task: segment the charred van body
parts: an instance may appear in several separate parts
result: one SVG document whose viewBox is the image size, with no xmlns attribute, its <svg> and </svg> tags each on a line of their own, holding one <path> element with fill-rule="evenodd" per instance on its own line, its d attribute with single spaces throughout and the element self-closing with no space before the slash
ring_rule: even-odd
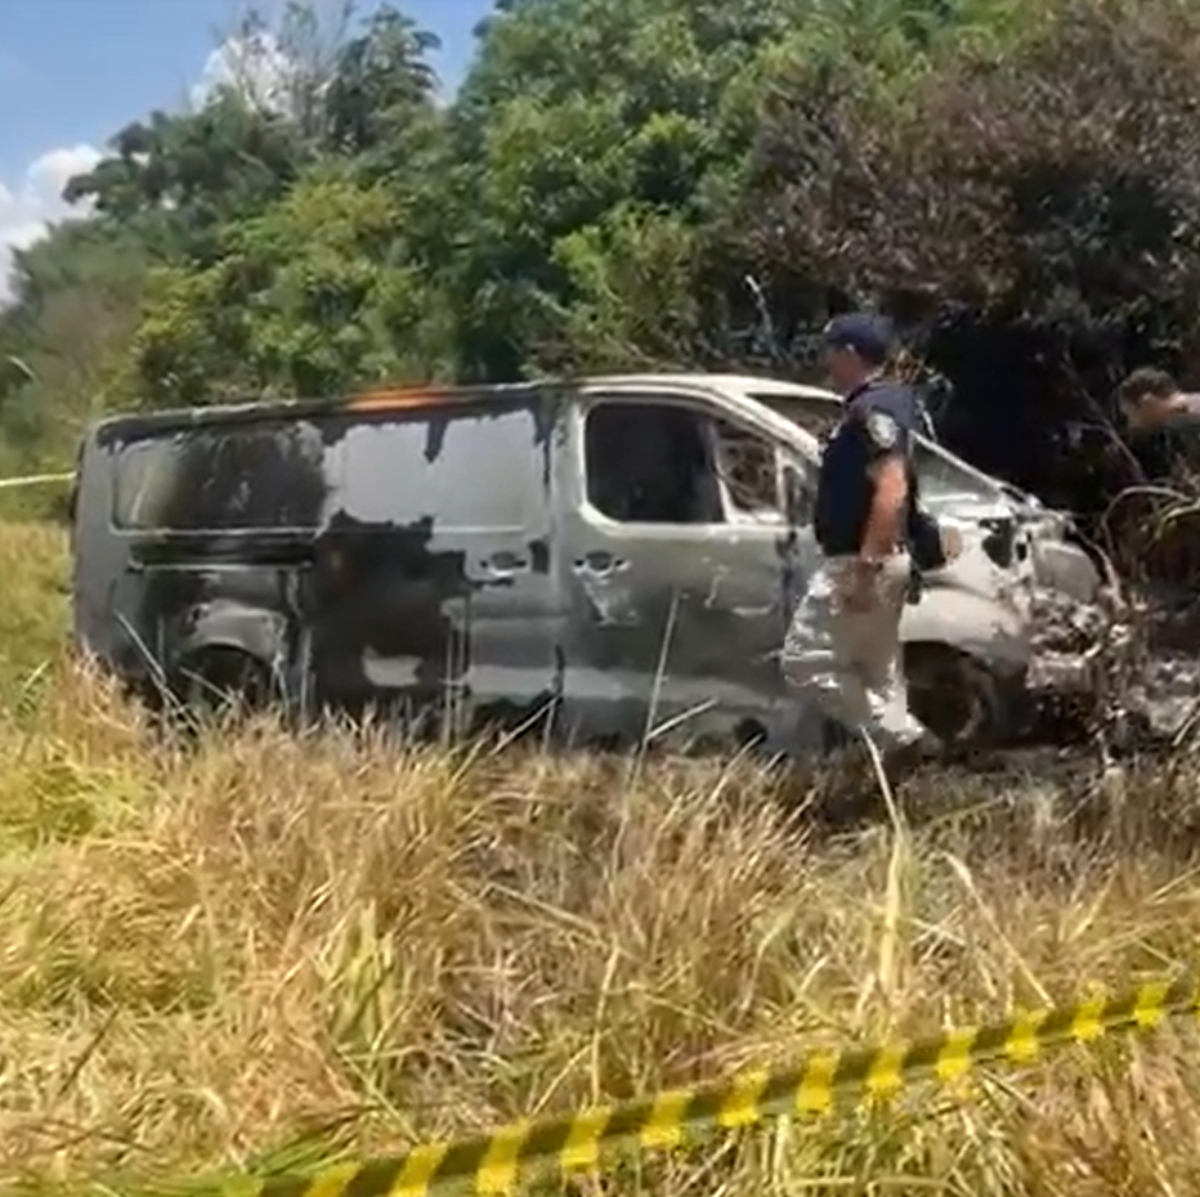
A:
<svg viewBox="0 0 1200 1197">
<path fill-rule="evenodd" d="M 305 714 L 376 707 L 415 720 L 450 718 L 459 729 L 544 718 L 558 735 L 575 742 L 681 738 L 753 739 L 789 752 L 819 747 L 824 729 L 796 709 L 777 662 L 786 626 L 817 559 L 809 522 L 819 443 L 788 404 L 833 410 L 829 393 L 764 379 L 698 375 L 625 377 L 457 390 L 378 391 L 343 401 L 261 404 L 115 417 L 95 426 L 82 448 L 75 506 L 73 600 L 76 641 L 150 700 L 167 694 L 190 702 L 231 690 Z M 907 613 L 903 632 L 917 702 L 932 706 L 952 736 L 991 738 L 1013 723 L 1035 661 L 1028 594 L 1052 574 L 1084 601 L 1097 582 L 1046 516 L 1035 535 L 996 483 L 938 449 L 922 469 L 922 491 L 941 518 L 962 516 L 968 548 Z M 974 479 L 978 493 L 949 495 L 925 471 Z"/>
</svg>

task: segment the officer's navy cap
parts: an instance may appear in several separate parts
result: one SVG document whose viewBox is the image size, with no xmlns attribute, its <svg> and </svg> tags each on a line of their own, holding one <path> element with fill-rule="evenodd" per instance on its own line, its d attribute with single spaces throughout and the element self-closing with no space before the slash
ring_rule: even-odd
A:
<svg viewBox="0 0 1200 1197">
<path fill-rule="evenodd" d="M 823 338 L 825 345 L 831 348 L 852 350 L 865 360 L 876 363 L 883 363 L 890 353 L 894 339 L 890 323 L 885 319 L 866 312 L 838 315 L 825 328 Z"/>
</svg>

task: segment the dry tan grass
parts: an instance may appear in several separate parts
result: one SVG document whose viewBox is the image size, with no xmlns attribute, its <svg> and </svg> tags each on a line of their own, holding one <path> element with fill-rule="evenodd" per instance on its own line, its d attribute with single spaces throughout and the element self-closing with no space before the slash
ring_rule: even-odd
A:
<svg viewBox="0 0 1200 1197">
<path fill-rule="evenodd" d="M 836 839 L 803 829 L 776 784 L 747 764 L 653 761 L 634 779 L 622 760 L 407 748 L 370 729 L 290 735 L 268 722 L 212 734 L 193 747 L 167 741 L 99 679 L 55 656 L 61 615 L 38 590 L 61 569 L 61 546 L 52 532 L 11 527 L 0 533 L 0 568 L 28 611 L 5 613 L 21 656 L 8 665 L 8 714 L 0 726 L 0 1180 L 39 1187 L 112 1173 L 149 1177 L 252 1164 L 261 1151 L 305 1162 L 324 1149 L 390 1149 L 600 1097 L 620 1098 L 758 1060 L 791 1060 L 804 1049 L 1000 1016 L 1017 1004 L 1069 998 L 1090 982 L 1128 983 L 1191 957 L 1200 927 L 1198 781 L 1186 769 L 1129 776 L 1124 810 L 1110 814 L 1082 782 L 945 780 L 900 794 L 913 826 L 882 824 Z M 953 1095 L 917 1087 L 892 1109 L 783 1126 L 630 1169 L 618 1191 L 759 1196 L 770 1193 L 1138 1194 L 1195 1192 L 1200 1184 L 1200 1044 L 1189 1026 L 1140 1042 L 1116 1042 L 1017 1074 L 996 1073 Z M 54 665 L 35 694 L 20 683 L 39 645 Z M 345 1117 L 336 1136 L 318 1129 Z"/>
</svg>

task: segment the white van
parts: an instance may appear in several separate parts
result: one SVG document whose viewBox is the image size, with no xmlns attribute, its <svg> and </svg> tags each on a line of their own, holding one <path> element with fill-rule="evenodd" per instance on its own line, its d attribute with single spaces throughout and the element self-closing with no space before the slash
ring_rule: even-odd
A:
<svg viewBox="0 0 1200 1197">
<path fill-rule="evenodd" d="M 455 728 L 549 720 L 554 734 L 576 744 L 685 740 L 752 741 L 793 753 L 821 747 L 827 728 L 798 707 L 778 664 L 787 625 L 818 561 L 810 515 L 821 444 L 806 424 L 837 411 L 838 398 L 827 392 L 758 378 L 699 374 L 634 375 L 461 388 L 414 387 L 308 400 L 113 416 L 89 430 L 81 456 L 73 535 L 75 640 L 150 700 L 248 694 L 304 712 L 379 708 L 423 725 L 452 716 Z M 1005 732 L 1018 717 L 1037 658 L 1033 593 L 1038 581 L 1086 600 L 1099 581 L 1085 556 L 1065 540 L 1066 521 L 924 441 L 919 469 L 928 506 L 964 528 L 965 552 L 907 610 L 902 627 L 915 711 L 945 737 L 963 740 Z"/>
</svg>

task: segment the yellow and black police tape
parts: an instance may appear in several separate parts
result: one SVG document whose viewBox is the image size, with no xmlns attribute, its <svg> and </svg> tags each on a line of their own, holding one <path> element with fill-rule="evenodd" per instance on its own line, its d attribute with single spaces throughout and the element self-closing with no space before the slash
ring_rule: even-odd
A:
<svg viewBox="0 0 1200 1197">
<path fill-rule="evenodd" d="M 931 1075 L 950 1083 L 983 1063 L 1032 1063 L 1048 1049 L 1073 1043 L 1086 1044 L 1107 1035 L 1154 1027 L 1169 1016 L 1200 1013 L 1200 995 L 1194 975 L 1175 980 L 1149 983 L 1120 996 L 1090 999 L 974 1029 L 951 1030 L 913 1043 L 898 1042 L 864 1049 L 813 1053 L 793 1068 L 744 1072 L 722 1081 L 662 1092 L 650 1098 L 585 1109 L 566 1117 L 522 1122 L 481 1136 L 421 1146 L 393 1157 L 335 1165 L 312 1175 L 242 1179 L 223 1189 L 223 1197 L 422 1197 L 438 1190 L 461 1187 L 479 1194 L 504 1194 L 535 1173 L 561 1176 L 597 1173 L 623 1149 L 654 1150 L 680 1146 L 688 1135 L 707 1130 L 745 1128 L 771 1117 L 824 1113 L 838 1094 L 852 1092 L 870 1100 L 890 1096 L 916 1077 Z"/>
<path fill-rule="evenodd" d="M 71 482 L 75 477 L 74 472 L 59 472 L 61 473 L 30 475 L 0 479 L 0 489 L 15 489 L 20 487 Z"/>
</svg>

